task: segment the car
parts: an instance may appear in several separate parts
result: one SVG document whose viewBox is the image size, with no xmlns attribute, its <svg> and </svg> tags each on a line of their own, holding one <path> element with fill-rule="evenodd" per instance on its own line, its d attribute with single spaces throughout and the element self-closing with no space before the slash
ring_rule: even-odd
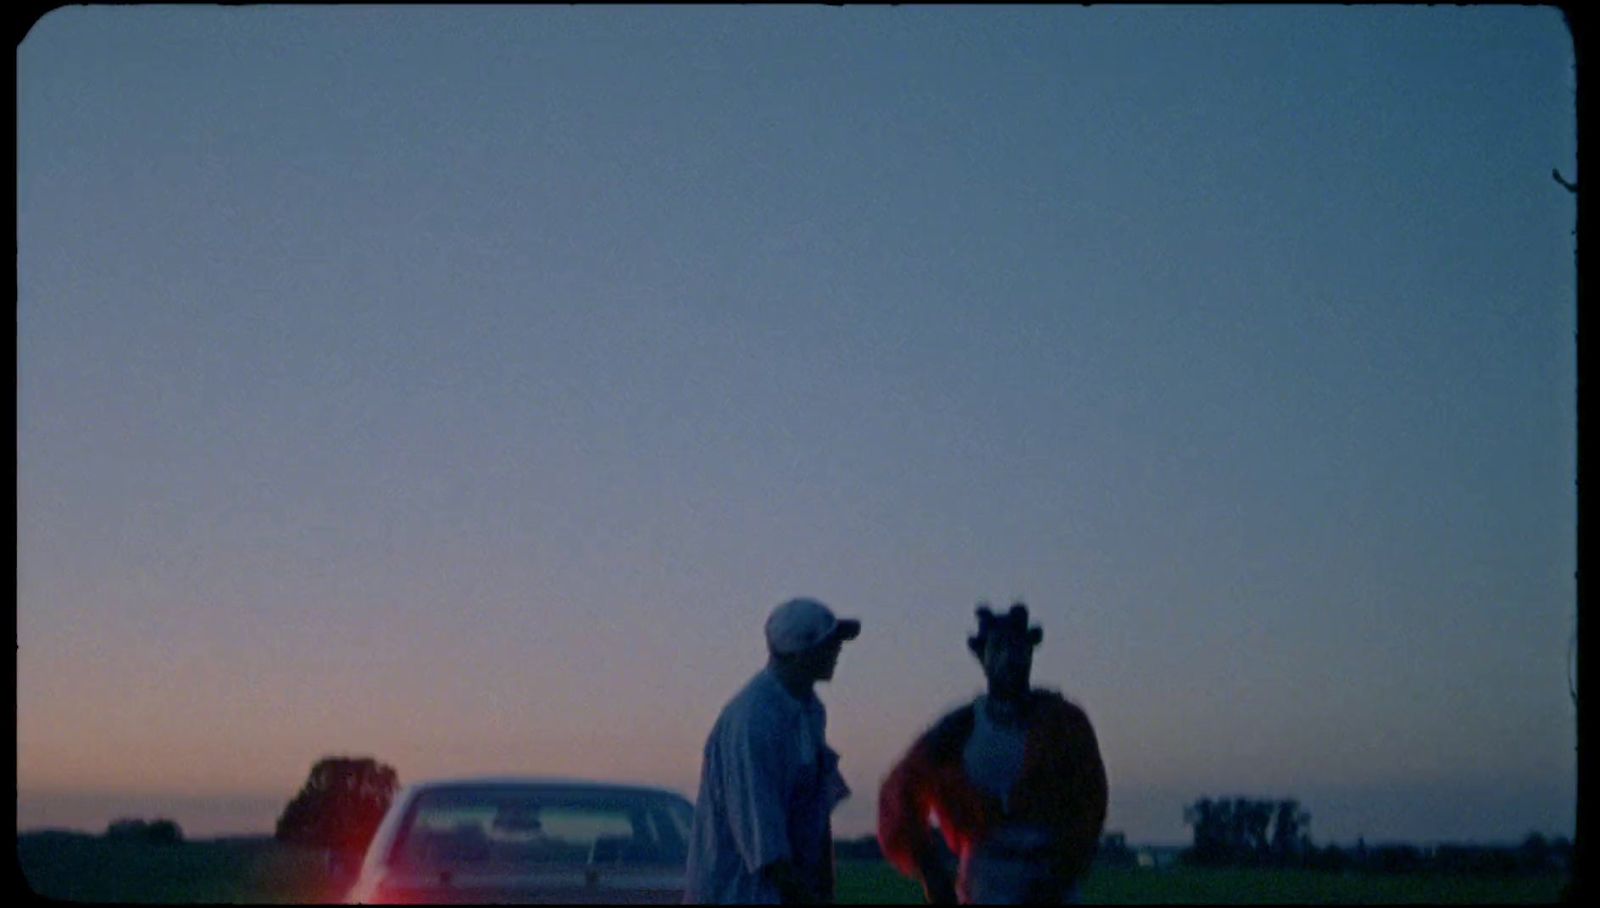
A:
<svg viewBox="0 0 1600 908">
<path fill-rule="evenodd" d="M 532 778 L 480 778 L 412 784 L 397 795 L 370 842 L 356 879 L 344 900 L 348 904 L 495 903 L 542 904 L 673 904 L 682 902 L 693 806 L 682 795 L 662 788 L 605 782 Z"/>
</svg>

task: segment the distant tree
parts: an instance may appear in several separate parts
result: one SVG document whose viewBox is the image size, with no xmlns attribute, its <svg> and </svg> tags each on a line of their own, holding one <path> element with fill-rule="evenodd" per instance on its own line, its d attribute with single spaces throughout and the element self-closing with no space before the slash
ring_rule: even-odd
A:
<svg viewBox="0 0 1600 908">
<path fill-rule="evenodd" d="M 1268 831 L 1274 815 L 1274 802 L 1239 798 L 1235 802 L 1235 811 L 1239 825 L 1239 840 L 1237 844 L 1237 852 L 1244 861 L 1250 863 L 1262 863 L 1270 856 L 1270 845 Z"/>
<path fill-rule="evenodd" d="M 1096 862 L 1104 866 L 1119 867 L 1134 866 L 1138 860 L 1134 851 L 1128 846 L 1125 834 L 1121 832 L 1108 832 L 1103 835 L 1096 856 Z"/>
<path fill-rule="evenodd" d="M 285 808 L 276 825 L 275 837 L 278 841 L 328 849 L 336 863 L 354 863 L 365 850 L 400 786 L 395 769 L 372 758 L 325 757 L 314 765 L 304 786 Z"/>
<path fill-rule="evenodd" d="M 1555 853 L 1549 841 L 1541 833 L 1533 832 L 1526 837 L 1518 849 L 1518 861 L 1523 870 L 1533 872 L 1547 870 L 1556 864 Z"/>
<path fill-rule="evenodd" d="M 110 823 L 107 828 L 106 837 L 114 840 L 168 845 L 182 843 L 183 835 L 180 826 L 171 819 L 161 818 L 151 821 L 134 818 L 120 818 Z"/>
<path fill-rule="evenodd" d="M 106 837 L 110 839 L 128 840 L 142 838 L 144 831 L 148 824 L 144 819 L 122 818 L 113 821 L 107 826 Z"/>
<path fill-rule="evenodd" d="M 1202 798 L 1184 809 L 1184 823 L 1193 827 L 1193 846 L 1186 855 L 1192 862 L 1204 865 L 1221 865 L 1229 860 L 1229 825 L 1231 805 L 1225 801 Z"/>
<path fill-rule="evenodd" d="M 159 844 L 180 844 L 183 840 L 183 834 L 178 824 L 173 820 L 162 818 L 152 822 L 147 829 L 147 840 Z"/>
<path fill-rule="evenodd" d="M 1185 808 L 1184 822 L 1193 827 L 1193 845 L 1184 855 L 1192 863 L 1210 866 L 1272 864 L 1292 864 L 1301 862 L 1311 846 L 1305 828 L 1311 819 L 1296 800 L 1270 800 L 1235 797 L 1219 799 L 1202 798 Z"/>
<path fill-rule="evenodd" d="M 1297 800 L 1289 799 L 1277 802 L 1271 842 L 1271 850 L 1275 864 L 1299 863 L 1310 850 L 1310 839 L 1307 831 L 1310 821 L 1310 814 L 1302 810 Z"/>
</svg>

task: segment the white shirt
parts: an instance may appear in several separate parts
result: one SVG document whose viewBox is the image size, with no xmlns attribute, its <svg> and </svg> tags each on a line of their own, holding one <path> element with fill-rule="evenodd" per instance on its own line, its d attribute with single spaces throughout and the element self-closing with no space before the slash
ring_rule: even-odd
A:
<svg viewBox="0 0 1600 908">
<path fill-rule="evenodd" d="M 685 896 L 685 903 L 779 903 L 779 892 L 762 871 L 777 861 L 788 860 L 819 894 L 825 895 L 825 871 L 832 847 L 829 818 L 834 807 L 850 793 L 837 769 L 838 756 L 824 741 L 826 710 L 813 692 L 805 701 L 794 698 L 768 667 L 759 673 L 727 704 L 708 736 L 704 750 L 701 782 L 690 841 Z"/>
<path fill-rule="evenodd" d="M 1079 901 L 1077 887 L 1060 887 L 1039 855 L 1053 837 L 1045 827 L 1013 822 L 1005 818 L 976 846 L 959 856 L 960 868 L 957 884 L 959 900 L 965 904 L 1023 904 L 1043 897 L 1048 892 L 1068 903 Z M 1020 726 L 995 722 L 990 713 L 988 696 L 980 696 L 975 704 L 974 726 L 963 753 L 963 766 L 970 782 L 1000 799 L 1004 815 L 1010 812 L 1010 795 L 1022 773 L 1026 748 L 1026 731 Z"/>
<path fill-rule="evenodd" d="M 1003 811 L 1009 812 L 1009 796 L 1021 774 L 1025 754 L 1026 732 L 1020 726 L 995 722 L 990 715 L 988 696 L 980 696 L 975 703 L 973 729 L 963 752 L 964 767 L 968 777 L 976 786 L 989 792 L 1001 801 Z"/>
</svg>

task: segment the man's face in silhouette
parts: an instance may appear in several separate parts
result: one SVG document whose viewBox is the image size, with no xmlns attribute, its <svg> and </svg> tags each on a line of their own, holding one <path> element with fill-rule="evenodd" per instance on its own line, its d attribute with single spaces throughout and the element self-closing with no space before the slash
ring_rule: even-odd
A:
<svg viewBox="0 0 1600 908">
<path fill-rule="evenodd" d="M 1017 697 L 1029 690 L 1033 645 L 1024 634 L 1019 634 L 997 629 L 986 636 L 981 657 L 984 672 L 992 692 L 1000 696 Z"/>
<path fill-rule="evenodd" d="M 843 644 L 842 640 L 836 637 L 832 637 L 807 650 L 780 657 L 788 664 L 794 667 L 801 675 L 814 681 L 828 681 L 832 679 Z"/>
<path fill-rule="evenodd" d="M 835 636 L 808 651 L 804 655 L 811 676 L 819 681 L 830 681 L 833 677 L 844 642 Z"/>
</svg>

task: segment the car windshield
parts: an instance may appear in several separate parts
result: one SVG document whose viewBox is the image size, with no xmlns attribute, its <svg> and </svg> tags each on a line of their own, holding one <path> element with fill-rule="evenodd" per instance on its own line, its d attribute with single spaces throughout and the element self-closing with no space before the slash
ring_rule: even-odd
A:
<svg viewBox="0 0 1600 908">
<path fill-rule="evenodd" d="M 592 866 L 652 865 L 683 865 L 693 810 L 683 799 L 662 793 L 528 786 L 446 787 L 423 792 L 414 800 L 400 829 L 389 862 L 391 866 L 420 869 L 471 866 L 511 870 L 519 866 L 577 865 Z"/>
</svg>

